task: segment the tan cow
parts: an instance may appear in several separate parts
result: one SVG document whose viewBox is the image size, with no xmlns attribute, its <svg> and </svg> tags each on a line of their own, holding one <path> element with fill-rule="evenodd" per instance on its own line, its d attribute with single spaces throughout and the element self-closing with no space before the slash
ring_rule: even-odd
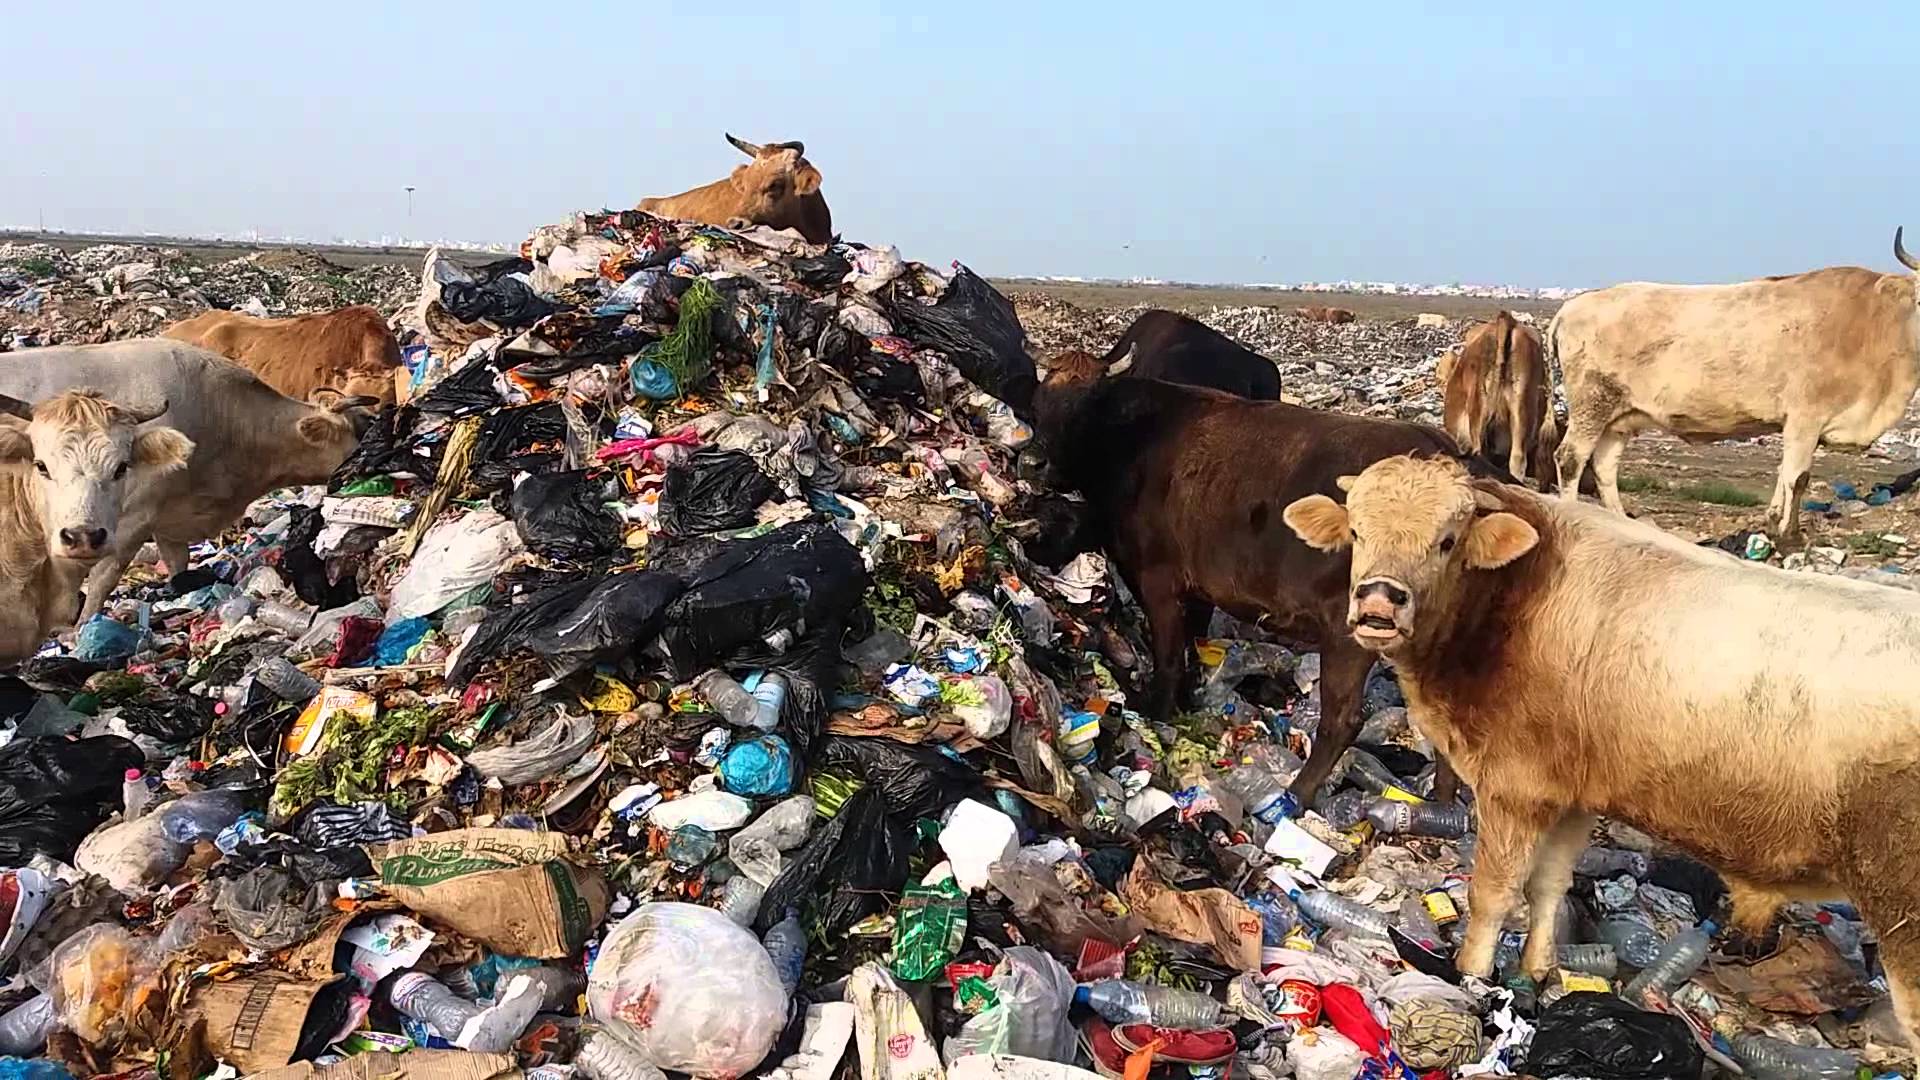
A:
<svg viewBox="0 0 1920 1080">
<path fill-rule="evenodd" d="M 1550 402 L 1550 386 L 1541 339 L 1536 331 L 1517 322 L 1509 312 L 1501 311 L 1493 319 L 1472 328 L 1459 348 L 1443 357 L 1436 374 L 1444 393 L 1444 427 L 1464 451 L 1497 459 L 1504 449 L 1508 470 L 1516 479 L 1532 475 L 1544 490 L 1554 483 L 1553 455 L 1558 443 L 1557 423 Z"/>
<path fill-rule="evenodd" d="M 1346 324 L 1354 322 L 1356 318 L 1355 313 L 1348 309 L 1319 305 L 1311 305 L 1297 308 L 1294 315 L 1307 321 L 1335 324 Z"/>
<path fill-rule="evenodd" d="M 317 390 L 331 388 L 349 396 L 366 396 L 387 404 L 395 399 L 394 371 L 401 366 L 400 346 L 384 318 L 372 307 L 353 306 L 334 311 L 279 319 L 255 317 L 231 311 L 211 310 L 167 327 L 162 335 L 211 350 L 251 370 L 275 390 L 303 402 Z"/>
<path fill-rule="evenodd" d="M 1670 841 L 1718 870 L 1733 888 L 1737 924 L 1763 927 L 1781 899 L 1850 897 L 1879 937 L 1897 1014 L 1913 1039 L 1920 1013 L 1920 789 L 1920 593 L 1822 575 L 1795 573 L 1733 559 L 1596 507 L 1467 476 L 1455 462 L 1400 456 L 1341 480 L 1346 505 L 1318 494 L 1289 503 L 1283 519 L 1306 543 L 1330 552 L 1352 547 L 1348 620 L 1355 641 L 1393 663 L 1417 726 L 1474 787 L 1480 826 L 1471 899 L 1473 917 L 1458 963 L 1469 974 L 1490 973 L 1497 934 L 1523 887 L 1532 923 L 1523 962 L 1537 976 L 1554 966 L 1555 918 L 1596 814 L 1617 818 Z"/>
<path fill-rule="evenodd" d="M 1689 440 L 1749 437 L 1778 430 L 1785 436 L 1783 457 L 1768 512 L 1769 525 L 1781 538 L 1793 538 L 1816 444 L 1865 446 L 1900 418 L 1920 381 L 1920 289 L 1913 274 L 1884 274 L 1856 267 L 1839 267 L 1730 285 L 1682 286 L 1635 283 L 1583 294 L 1565 303 L 1548 330 L 1548 342 L 1562 369 L 1571 413 L 1556 464 L 1562 489 L 1579 478 L 1590 459 L 1605 506 L 1624 512 L 1618 490 L 1619 463 L 1627 441 L 1639 430 L 1657 426 Z M 1907 268 L 1920 271 L 1920 261 L 1905 251 L 1897 229 L 1894 254 Z"/>
<path fill-rule="evenodd" d="M 778 229 L 792 228 L 812 244 L 830 243 L 834 236 L 829 208 L 821 192 L 821 173 L 804 157 L 804 143 L 797 141 L 756 145 L 726 134 L 727 141 L 754 159 L 751 163 L 735 167 L 729 177 L 673 196 L 641 199 L 637 209 L 664 217 L 730 227 L 742 222 Z"/>
<path fill-rule="evenodd" d="M 0 394 L 0 613 L 0 661 L 15 661 L 32 655 L 52 631 L 73 622 L 83 581 L 120 541 L 122 512 L 141 490 L 186 466 L 195 444 L 173 427 L 138 428 L 166 410 L 165 402 L 146 408 L 124 407 L 90 391 L 62 393 L 33 405 Z"/>
</svg>

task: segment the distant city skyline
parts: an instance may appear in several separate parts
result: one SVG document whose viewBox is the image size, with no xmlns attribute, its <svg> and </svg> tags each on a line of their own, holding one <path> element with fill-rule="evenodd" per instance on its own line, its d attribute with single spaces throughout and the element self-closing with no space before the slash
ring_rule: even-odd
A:
<svg viewBox="0 0 1920 1080">
<path fill-rule="evenodd" d="M 982 3 L 932 12 L 861 0 L 806 10 L 745 0 L 718 13 L 668 0 L 642 9 L 592 0 L 558 9 L 473 0 L 456 12 L 342 0 L 321 20 L 220 1 L 173 10 L 106 0 L 80 19 L 66 8 L 29 5 L 10 16 L 9 169 L 0 170 L 0 221 L 76 231 L 323 238 L 440 237 L 506 246 L 570 212 L 672 193 L 718 178 L 742 159 L 720 136 L 805 140 L 842 235 L 936 265 L 958 259 L 988 274 L 1217 282 L 1483 282 L 1584 288 L 1623 280 L 1726 281 L 1847 263 L 1890 269 L 1893 227 L 1920 224 L 1920 140 L 1911 138 L 1911 53 L 1920 46 L 1920 5 L 1870 2 L 1833 14 L 1796 5 L 1617 3 L 1602 8 L 1518 6 L 1461 13 L 1412 4 L 1281 8 L 1233 0 L 1184 17 L 1145 7 Z M 600 33 L 649 43 L 610 69 L 597 49 Z"/>
</svg>

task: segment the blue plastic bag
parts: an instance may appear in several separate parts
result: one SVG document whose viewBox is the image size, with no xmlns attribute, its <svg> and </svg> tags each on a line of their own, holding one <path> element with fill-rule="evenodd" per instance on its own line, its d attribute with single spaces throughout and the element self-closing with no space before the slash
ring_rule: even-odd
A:
<svg viewBox="0 0 1920 1080">
<path fill-rule="evenodd" d="M 793 781 L 791 752 L 786 741 L 777 735 L 765 735 L 732 746 L 719 766 L 721 783 L 727 791 L 745 797 L 785 796 L 791 791 Z"/>
<path fill-rule="evenodd" d="M 73 654 L 76 658 L 91 661 L 103 661 L 130 657 L 137 651 L 141 636 L 138 631 L 103 614 L 97 614 L 76 632 Z"/>
<path fill-rule="evenodd" d="M 432 627 L 427 617 L 414 617 L 401 620 L 386 627 L 377 641 L 372 655 L 358 666 L 367 667 L 391 667 L 404 664 L 408 653 L 424 638 Z"/>
<path fill-rule="evenodd" d="M 630 381 L 635 394 L 653 400 L 673 399 L 679 396 L 679 388 L 676 380 L 670 371 L 655 361 L 643 359 L 635 362 L 630 369 Z"/>
</svg>

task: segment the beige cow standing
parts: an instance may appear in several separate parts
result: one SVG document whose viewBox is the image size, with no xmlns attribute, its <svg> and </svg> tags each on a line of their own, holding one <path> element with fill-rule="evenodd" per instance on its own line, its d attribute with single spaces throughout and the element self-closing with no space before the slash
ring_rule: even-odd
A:
<svg viewBox="0 0 1920 1080">
<path fill-rule="evenodd" d="M 1624 513 L 1618 489 L 1619 462 L 1627 442 L 1639 430 L 1658 427 L 1693 441 L 1750 437 L 1779 430 L 1784 436 L 1783 457 L 1768 511 L 1769 527 L 1783 540 L 1798 536 L 1798 513 L 1817 444 L 1865 446 L 1899 420 L 1920 381 L 1920 284 L 1912 273 L 1885 274 L 1856 267 L 1839 267 L 1730 285 L 1690 286 L 1631 283 L 1576 296 L 1562 307 L 1548 330 L 1548 346 L 1562 368 L 1569 405 L 1568 427 L 1556 463 L 1561 491 L 1576 482 L 1591 459 L 1603 504 Z M 1894 255 L 1908 269 L 1920 271 L 1920 260 L 1907 253 L 1896 230 Z"/>
<path fill-rule="evenodd" d="M 1348 617 L 1355 641 L 1393 663 L 1414 722 L 1474 787 L 1479 825 L 1469 929 L 1458 960 L 1463 971 L 1484 977 L 1491 971 L 1497 934 L 1523 889 L 1532 922 L 1522 963 L 1535 976 L 1554 968 L 1557 912 L 1596 814 L 1623 820 L 1677 845 L 1721 873 L 1734 893 L 1736 925 L 1764 929 L 1783 900 L 1852 898 L 1878 937 L 1898 1017 L 1912 1040 L 1920 1018 L 1920 749 L 1920 593 L 1831 576 L 1797 573 L 1733 559 L 1591 505 L 1469 477 L 1456 462 L 1400 456 L 1341 480 L 1346 505 L 1319 494 L 1291 502 L 1282 517 L 1305 542 L 1326 551 L 1352 549 Z"/>
<path fill-rule="evenodd" d="M 1544 491 L 1554 483 L 1554 454 L 1560 437 L 1551 404 L 1550 385 L 1540 335 L 1504 310 L 1470 330 L 1459 348 L 1443 356 L 1435 374 L 1444 394 L 1444 427 L 1464 451 L 1494 458 L 1504 452 L 1508 471 L 1516 478 L 1534 477 Z"/>
</svg>

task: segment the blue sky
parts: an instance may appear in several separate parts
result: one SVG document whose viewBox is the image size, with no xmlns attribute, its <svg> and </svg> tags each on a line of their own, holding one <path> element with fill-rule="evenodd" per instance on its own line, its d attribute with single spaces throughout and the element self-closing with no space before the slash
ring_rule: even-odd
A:
<svg viewBox="0 0 1920 1080">
<path fill-rule="evenodd" d="M 1892 227 L 1920 223 L 1920 4 L 1642 3 L 1490 6 L 1472 15 L 1435 14 L 1440 5 L 1001 3 L 527 3 L 263 5 L 21 4 L 7 15 L 9 101 L 0 144 L 0 222 L 72 229 L 447 238 L 510 242 L 578 207 L 627 204 L 717 178 L 741 158 L 720 138 L 805 139 L 843 235 L 935 263 L 957 258 L 987 272 L 1245 281 L 1362 279 L 1592 285 L 1627 279 L 1728 280 L 1847 262 L 1889 269 Z M 418 186 L 411 224 L 402 187 Z"/>
</svg>

